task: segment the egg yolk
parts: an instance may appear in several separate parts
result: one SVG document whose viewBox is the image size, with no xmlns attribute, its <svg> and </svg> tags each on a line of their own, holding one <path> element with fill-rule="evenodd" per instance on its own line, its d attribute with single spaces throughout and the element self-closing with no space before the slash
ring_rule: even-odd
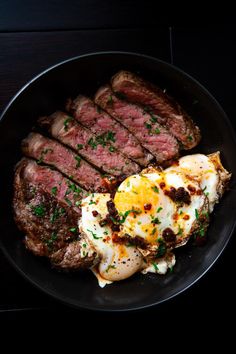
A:
<svg viewBox="0 0 236 354">
<path fill-rule="evenodd" d="M 129 211 L 136 210 L 140 215 L 141 213 L 148 214 L 152 214 L 154 206 L 156 206 L 159 200 L 158 189 L 154 183 L 144 176 L 133 176 L 126 179 L 122 184 L 118 190 L 114 198 L 114 202 L 117 209 L 119 213 L 123 214 Z"/>
</svg>

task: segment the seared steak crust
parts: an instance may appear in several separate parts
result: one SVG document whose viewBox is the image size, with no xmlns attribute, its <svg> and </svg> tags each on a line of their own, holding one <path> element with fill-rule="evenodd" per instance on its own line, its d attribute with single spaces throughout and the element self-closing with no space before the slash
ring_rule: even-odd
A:
<svg viewBox="0 0 236 354">
<path fill-rule="evenodd" d="M 199 128 L 194 123 L 190 117 L 176 101 L 165 93 L 159 88 L 147 82 L 133 73 L 126 71 L 121 71 L 114 75 L 111 81 L 113 90 L 123 95 L 131 102 L 143 105 L 148 110 L 157 116 L 159 122 L 167 127 L 170 131 L 182 144 L 185 149 L 190 149 L 197 145 L 201 137 Z"/>
<path fill-rule="evenodd" d="M 25 242 L 26 247 L 36 255 L 50 257 L 60 249 L 64 249 L 66 254 L 69 243 L 79 239 L 79 234 L 77 226 L 78 218 L 81 214 L 80 208 L 74 204 L 74 206 L 68 205 L 68 201 L 78 201 L 82 198 L 74 192 L 69 193 L 67 201 L 62 198 L 67 181 L 59 172 L 48 169 L 47 167 L 39 166 L 33 160 L 23 159 L 16 166 L 14 185 L 14 193 L 13 204 L 15 220 L 20 230 L 26 233 Z M 57 193 L 52 193 L 52 188 L 57 185 Z M 67 262 L 68 268 L 70 268 L 69 262 Z M 64 261 L 62 256 L 61 262 Z"/>
</svg>

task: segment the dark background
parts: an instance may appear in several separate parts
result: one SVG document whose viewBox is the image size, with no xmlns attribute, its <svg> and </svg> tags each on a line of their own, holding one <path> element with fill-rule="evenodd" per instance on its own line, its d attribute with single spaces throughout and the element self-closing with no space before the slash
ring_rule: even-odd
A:
<svg viewBox="0 0 236 354">
<path fill-rule="evenodd" d="M 190 3 L 189 7 L 174 9 L 169 2 L 166 8 L 156 1 L 109 1 L 93 0 L 57 1 L 1 0 L 0 5 L 0 112 L 18 90 L 30 79 L 51 65 L 67 58 L 90 52 L 108 50 L 121 50 L 147 54 L 174 64 L 188 73 L 201 82 L 217 99 L 236 128 L 235 87 L 236 82 L 235 67 L 236 58 L 235 49 L 235 35 L 234 12 L 226 5 L 207 10 L 201 3 Z M 194 286 L 183 294 L 156 308 L 140 313 L 113 315 L 104 315 L 70 309 L 41 293 L 19 276 L 0 252 L 0 318 L 13 320 L 49 318 L 60 319 L 64 316 L 68 320 L 72 318 L 101 318 L 105 321 L 113 319 L 127 326 L 127 319 L 140 319 L 141 314 L 148 319 L 158 318 L 160 320 L 171 314 L 177 319 L 184 315 L 187 321 L 208 318 L 215 320 L 223 316 L 233 315 L 235 309 L 234 302 L 235 294 L 233 283 L 235 277 L 234 252 L 236 244 L 234 234 L 229 245 L 212 269 Z"/>
</svg>

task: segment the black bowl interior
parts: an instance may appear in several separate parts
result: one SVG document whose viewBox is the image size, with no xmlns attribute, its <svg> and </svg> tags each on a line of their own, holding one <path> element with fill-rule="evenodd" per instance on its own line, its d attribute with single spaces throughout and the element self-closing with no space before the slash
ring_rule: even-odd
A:
<svg viewBox="0 0 236 354">
<path fill-rule="evenodd" d="M 1 186 L 0 190 L 1 206 L 0 221 L 1 233 L 1 246 L 4 252 L 20 272 L 35 285 L 47 293 L 68 304 L 81 308 L 116 311 L 143 308 L 162 302 L 186 289 L 204 274 L 219 256 L 226 245 L 232 233 L 235 222 L 236 194 L 235 183 L 236 169 L 235 158 L 236 144 L 233 130 L 225 114 L 217 102 L 200 84 L 183 72 L 172 66 L 156 59 L 137 54 L 112 52 L 114 53 L 100 53 L 78 57 L 62 63 L 46 71 L 28 84 L 12 101 L 2 115 L 0 134 L 0 141 L 2 154 L 1 163 Z M 137 274 L 128 280 L 113 284 L 102 289 L 98 287 L 96 280 L 90 272 L 71 274 L 64 274 L 51 269 L 47 261 L 33 256 L 25 250 L 22 240 L 23 236 L 18 230 L 13 219 L 11 206 L 12 202 L 13 171 L 15 163 L 21 158 L 20 143 L 35 124 L 38 116 L 49 114 L 58 109 L 63 109 L 65 101 L 68 97 L 73 97 L 80 93 L 92 96 L 100 85 L 106 83 L 113 74 L 120 69 L 127 69 L 137 73 L 166 90 L 179 101 L 190 114 L 201 129 L 203 138 L 200 145 L 191 152 L 209 153 L 220 150 L 224 166 L 233 173 L 233 178 L 230 188 L 219 205 L 215 208 L 208 234 L 208 243 L 203 247 L 186 246 L 177 253 L 177 264 L 173 273 L 163 276 Z"/>
</svg>

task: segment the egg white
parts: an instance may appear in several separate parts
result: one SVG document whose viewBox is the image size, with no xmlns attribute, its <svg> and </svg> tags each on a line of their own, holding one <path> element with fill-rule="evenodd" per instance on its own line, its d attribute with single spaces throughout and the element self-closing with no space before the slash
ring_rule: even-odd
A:
<svg viewBox="0 0 236 354">
<path fill-rule="evenodd" d="M 81 233 L 86 237 L 101 258 L 99 265 L 92 270 L 97 277 L 101 286 L 111 282 L 121 280 L 129 277 L 142 268 L 143 259 L 139 251 L 134 247 L 128 247 L 122 244 L 114 243 L 112 239 L 113 232 L 109 226 L 100 226 L 99 221 L 105 218 L 108 213 L 107 202 L 111 199 L 110 194 L 93 193 L 83 200 L 82 205 L 82 216 L 79 225 Z M 99 214 L 96 216 L 92 215 L 95 209 Z"/>
</svg>

